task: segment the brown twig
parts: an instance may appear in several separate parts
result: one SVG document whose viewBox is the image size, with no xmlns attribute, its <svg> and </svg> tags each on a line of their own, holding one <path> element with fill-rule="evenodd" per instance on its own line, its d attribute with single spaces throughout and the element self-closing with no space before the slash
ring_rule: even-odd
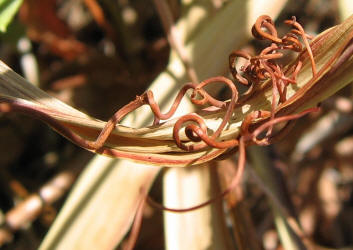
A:
<svg viewBox="0 0 353 250">
<path fill-rule="evenodd" d="M 44 207 L 52 204 L 63 196 L 71 186 L 75 179 L 78 173 L 79 169 L 75 169 L 65 170 L 58 174 L 42 187 L 40 188 L 38 192 L 30 195 L 22 201 L 9 211 L 5 214 L 5 223 L 0 229 L 0 245 L 2 245 L 10 240 L 13 232 L 23 227 L 28 223 L 36 219 L 42 212 Z M 3 237 L 6 235 L 8 237 Z M 82 157 L 79 158 L 82 160 Z"/>
<path fill-rule="evenodd" d="M 92 16 L 99 26 L 101 26 L 110 37 L 111 38 L 114 40 L 116 39 L 116 35 L 113 28 L 112 27 L 106 19 L 104 15 L 104 13 L 101 7 L 97 2 L 96 0 L 84 0 L 85 5 L 86 5 L 90 12 L 91 12 Z"/>
</svg>

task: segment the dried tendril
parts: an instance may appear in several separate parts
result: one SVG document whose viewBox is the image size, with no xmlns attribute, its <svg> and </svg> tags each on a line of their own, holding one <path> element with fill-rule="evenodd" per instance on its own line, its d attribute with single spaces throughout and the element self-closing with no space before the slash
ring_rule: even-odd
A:
<svg viewBox="0 0 353 250">
<path fill-rule="evenodd" d="M 224 110 L 224 117 L 218 127 L 213 133 L 209 134 L 210 130 L 201 116 L 195 113 L 191 113 L 180 117 L 175 123 L 173 129 L 173 138 L 176 145 L 182 150 L 192 152 L 208 148 L 206 147 L 231 150 L 238 147 L 239 152 L 237 173 L 230 186 L 218 196 L 194 207 L 182 209 L 167 208 L 149 199 L 150 203 L 164 210 L 176 212 L 190 211 L 207 205 L 218 199 L 223 197 L 239 184 L 244 170 L 246 157 L 245 148 L 248 144 L 268 145 L 288 130 L 289 126 L 286 126 L 276 134 L 273 133 L 273 126 L 279 123 L 293 121 L 311 112 L 317 111 L 317 108 L 308 109 L 298 114 L 275 117 L 275 110 L 278 104 L 284 103 L 287 99 L 286 89 L 289 84 L 296 84 L 297 76 L 302 66 L 302 58 L 296 61 L 290 76 L 286 76 L 283 67 L 275 61 L 285 56 L 283 51 L 291 51 L 297 53 L 307 52 L 311 63 L 313 78 L 318 73 L 309 43 L 310 36 L 306 34 L 302 26 L 297 22 L 295 16 L 290 20 L 284 22 L 293 28 L 286 34 L 280 38 L 270 16 L 264 15 L 258 18 L 252 29 L 252 33 L 255 38 L 261 40 L 267 40 L 272 43 L 262 50 L 257 56 L 253 56 L 246 52 L 237 50 L 232 52 L 229 57 L 229 67 L 232 77 L 241 84 L 250 87 L 245 95 L 251 95 L 261 83 L 269 80 L 272 84 L 272 92 L 271 111 L 256 110 L 248 114 L 242 122 L 239 137 L 221 141 L 219 138 L 222 132 L 229 123 L 238 102 L 238 91 L 233 81 L 222 76 L 210 78 L 199 83 L 187 83 L 179 91 L 168 112 L 162 113 L 151 90 L 146 92 L 117 111 L 106 124 L 95 141 L 89 141 L 76 134 L 41 110 L 34 110 L 24 105 L 6 100 L 0 104 L 0 112 L 18 111 L 31 114 L 47 122 L 66 137 L 84 148 L 98 152 L 102 152 L 105 143 L 118 123 L 129 113 L 145 105 L 149 106 L 154 116 L 153 125 L 158 125 L 161 121 L 170 119 L 174 115 L 187 91 L 192 90 L 190 99 L 193 104 L 200 106 L 208 105 Z M 215 83 L 223 83 L 231 90 L 231 97 L 229 101 L 222 101 L 213 97 L 206 91 L 205 87 Z M 236 63 L 238 58 L 246 59 L 244 65 L 240 67 L 240 73 L 236 68 Z M 180 135 L 183 129 L 187 139 L 182 140 Z M 262 124 L 257 124 L 258 120 L 262 120 Z M 300 40 L 304 42 L 305 48 Z"/>
</svg>

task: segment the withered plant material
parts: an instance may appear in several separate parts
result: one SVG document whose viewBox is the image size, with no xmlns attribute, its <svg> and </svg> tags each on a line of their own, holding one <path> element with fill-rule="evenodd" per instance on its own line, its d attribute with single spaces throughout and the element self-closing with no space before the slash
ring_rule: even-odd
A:
<svg viewBox="0 0 353 250">
<path fill-rule="evenodd" d="M 120 159 L 114 160 L 96 155 L 94 161 L 102 163 L 101 159 L 105 159 L 103 164 L 89 165 L 78 181 L 55 222 L 41 245 L 44 248 L 53 248 L 58 247 L 69 248 L 73 245 L 85 248 L 94 246 L 98 249 L 117 244 L 130 228 L 131 222 L 136 210 L 135 204 L 140 198 L 140 193 L 129 192 L 127 197 L 125 188 L 121 189 L 118 187 L 126 187 L 130 190 L 138 190 L 142 187 L 147 189 L 155 179 L 146 177 L 159 173 L 146 164 L 141 164 Z M 248 3 L 243 1 L 232 1 L 219 11 L 213 13 L 209 3 L 204 1 L 193 1 L 186 12 L 182 15 L 176 25 L 180 33 L 184 46 L 194 65 L 198 76 L 204 79 L 224 71 L 225 59 L 233 47 L 238 47 L 249 39 L 247 31 L 240 28 L 247 24 L 247 17 L 251 16 L 255 8 L 248 8 Z M 185 81 L 186 74 L 182 64 L 174 52 L 171 52 L 169 63 L 165 70 L 151 84 L 149 88 L 158 91 L 158 103 L 162 103 L 161 107 L 168 107 L 169 99 Z M 147 121 L 153 120 L 147 106 L 130 114 L 123 123 L 127 126 L 145 126 Z M 222 34 L 222 30 L 216 28 L 225 26 L 234 27 L 234 32 L 228 33 L 220 39 L 218 34 Z M 284 6 L 276 3 L 286 1 L 277 0 L 263 8 L 276 15 L 272 10 L 273 6 Z M 192 107 L 187 100 L 182 102 L 183 107 L 178 111 L 191 112 Z M 214 244 L 214 232 L 208 236 Z M 216 42 L 223 45 L 218 47 L 212 46 Z M 222 218 L 216 218 L 212 214 L 212 221 L 219 220 Z M 209 231 L 217 230 L 209 225 Z M 80 235 L 86 235 L 85 239 L 81 239 Z M 142 175 L 145 177 L 139 179 L 135 178 Z M 256 0 L 249 3 L 260 2 Z M 99 239 L 94 238 L 99 234 Z M 185 0 L 181 4 L 187 4 Z M 206 55 L 204 51 L 210 51 Z M 82 190 L 86 191 L 82 196 Z M 196 228 L 200 226 L 193 224 Z M 178 228 L 174 225 L 174 229 Z"/>
<path fill-rule="evenodd" d="M 315 38 L 308 47 L 308 37 L 295 18 L 285 22 L 294 28 L 282 38 L 277 37 L 277 32 L 269 16 L 261 16 L 254 25 L 253 32 L 256 38 L 267 39 L 273 42 L 257 56 L 253 57 L 247 54 L 236 52 L 231 55 L 230 61 L 232 73 L 241 83 L 252 85 L 249 91 L 238 99 L 238 92 L 232 81 L 224 77 L 215 77 L 205 80 L 198 84 L 187 84 L 181 89 L 169 111 L 163 114 L 154 100 L 152 92 L 148 91 L 122 108 L 106 123 L 92 118 L 56 100 L 28 83 L 5 65 L 1 65 L 0 99 L 2 112 L 21 112 L 43 120 L 60 133 L 75 143 L 91 151 L 114 157 L 124 158 L 156 165 L 171 166 L 184 166 L 200 164 L 211 160 L 238 146 L 241 139 L 244 145 L 253 144 L 268 145 L 273 138 L 272 127 L 277 123 L 296 119 L 316 109 L 309 109 L 350 82 L 352 77 L 348 70 L 352 67 L 350 43 L 353 35 L 353 16 L 343 23 L 324 32 Z M 153 126 L 141 128 L 132 128 L 119 125 L 119 121 L 127 114 L 143 105 L 149 105 L 155 117 Z M 202 107 L 209 105 L 196 113 L 188 114 L 170 121 L 182 98 L 189 89 L 192 89 L 191 102 Z M 204 87 L 216 83 L 224 83 L 231 91 L 231 100 L 227 101 L 218 100 L 208 94 Z M 297 59 L 287 67 L 280 66 L 275 60 L 282 56 L 281 50 L 291 50 L 299 53 Z M 239 75 L 233 65 L 237 56 L 245 57 L 248 61 L 242 68 L 246 76 Z M 261 139 L 256 138 L 266 130 L 266 136 Z M 305 47 L 300 43 L 299 36 L 304 42 Z"/>
<path fill-rule="evenodd" d="M 27 28 L 27 35 L 32 40 L 42 42 L 50 51 L 66 60 L 73 60 L 86 51 L 87 49 L 85 45 L 73 37 L 72 33 L 69 28 L 57 15 L 55 10 L 56 0 L 41 1 L 33 0 L 23 1 L 19 14 L 19 17 L 22 22 Z"/>
<path fill-rule="evenodd" d="M 5 226 L 0 229 L 0 246 L 2 246 L 6 243 L 12 241 L 14 232 L 24 228 L 30 223 L 36 219 L 42 214 L 44 210 L 63 197 L 72 185 L 75 180 L 82 169 L 83 163 L 87 162 L 89 154 L 85 153 L 77 157 L 73 161 L 68 163 L 61 172 L 60 172 L 39 188 L 36 193 L 28 194 L 23 195 L 24 199 L 16 204 L 11 210 L 7 211 L 4 217 Z"/>
</svg>

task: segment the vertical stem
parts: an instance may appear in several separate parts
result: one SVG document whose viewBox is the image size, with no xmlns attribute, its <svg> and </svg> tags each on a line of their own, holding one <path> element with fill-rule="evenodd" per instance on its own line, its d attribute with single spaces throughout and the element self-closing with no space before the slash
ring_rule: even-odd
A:
<svg viewBox="0 0 353 250">
<path fill-rule="evenodd" d="M 176 53 L 182 62 L 191 81 L 195 83 L 199 82 L 196 72 L 186 51 L 178 33 L 178 31 L 174 23 L 173 17 L 170 8 L 165 0 L 153 0 L 160 18 L 169 43 L 172 48 Z"/>
<path fill-rule="evenodd" d="M 197 250 L 210 249 L 229 249 L 230 243 L 229 233 L 227 232 L 223 213 L 222 200 L 218 200 L 210 205 L 190 212 L 179 213 L 165 212 L 164 217 L 166 250 L 183 249 L 193 249 Z M 164 204 L 169 207 L 178 208 L 190 207 L 196 205 L 205 201 L 216 195 L 220 192 L 213 167 L 208 165 L 200 166 L 186 168 L 173 168 L 168 170 L 165 175 L 163 184 L 164 194 Z"/>
<path fill-rule="evenodd" d="M 248 148 L 250 157 L 252 161 L 253 170 L 251 169 L 254 179 L 259 186 L 269 197 L 271 203 L 271 207 L 274 214 L 276 227 L 280 238 L 285 249 L 306 249 L 312 249 L 313 246 L 311 241 L 307 237 L 302 230 L 297 220 L 291 211 L 291 209 L 287 195 L 283 190 L 283 188 L 268 157 L 264 148 L 256 146 L 252 146 Z"/>
</svg>

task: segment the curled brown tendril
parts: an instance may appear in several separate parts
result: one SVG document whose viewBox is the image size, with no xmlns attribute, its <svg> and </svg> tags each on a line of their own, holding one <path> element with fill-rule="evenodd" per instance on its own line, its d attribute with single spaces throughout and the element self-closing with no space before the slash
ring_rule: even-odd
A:
<svg viewBox="0 0 353 250">
<path fill-rule="evenodd" d="M 271 45 L 262 50 L 258 56 L 252 56 L 248 53 L 243 51 L 233 51 L 229 57 L 229 68 L 234 78 L 242 84 L 249 86 L 255 85 L 268 79 L 272 79 L 273 90 L 273 94 L 278 93 L 279 96 L 278 103 L 282 103 L 286 101 L 286 88 L 288 85 L 296 82 L 297 75 L 301 69 L 302 61 L 298 60 L 294 67 L 292 76 L 288 77 L 285 76 L 281 67 L 275 60 L 283 57 L 283 53 L 278 51 L 287 50 L 300 53 L 306 50 L 309 56 L 311 63 L 313 75 L 314 77 L 316 74 L 316 68 L 312 52 L 308 41 L 311 37 L 307 35 L 301 25 L 297 22 L 295 16 L 290 20 L 286 20 L 284 23 L 293 27 L 290 31 L 281 38 L 278 37 L 277 31 L 271 18 L 267 15 L 263 15 L 258 18 L 252 29 L 252 33 L 256 39 L 263 40 L 267 40 L 271 41 Z M 236 68 L 236 64 L 237 58 L 242 58 L 247 59 L 245 63 L 240 69 L 243 73 L 243 75 L 238 72 Z M 277 102 L 274 95 L 272 105 L 273 111 Z M 301 43 L 300 38 L 304 41 L 305 49 Z"/>
<path fill-rule="evenodd" d="M 287 132 L 287 126 L 285 126 L 278 132 L 274 135 L 266 136 L 261 139 L 258 138 L 260 134 L 273 125 L 285 122 L 289 122 L 301 118 L 301 117 L 310 113 L 319 111 L 321 109 L 318 107 L 313 107 L 315 108 L 310 108 L 303 111 L 297 114 L 289 115 L 275 118 L 269 120 L 258 127 L 254 131 L 250 131 L 250 127 L 252 123 L 258 119 L 267 118 L 271 114 L 267 111 L 254 111 L 246 116 L 241 126 L 241 133 L 245 141 L 253 143 L 257 145 L 266 146 L 272 143 L 276 138 L 281 136 L 285 132 Z"/>
<path fill-rule="evenodd" d="M 191 102 L 197 105 L 205 105 L 214 106 L 225 110 L 225 114 L 218 128 L 212 133 L 202 118 L 195 113 L 188 114 L 178 119 L 175 124 L 173 130 L 173 137 L 176 144 L 180 149 L 187 151 L 196 151 L 209 147 L 223 149 L 232 148 L 239 145 L 239 138 L 235 138 L 225 141 L 218 140 L 220 135 L 232 117 L 233 111 L 238 99 L 238 91 L 232 81 L 224 77 L 220 76 L 205 80 L 198 84 L 192 83 L 188 83 L 181 88 L 169 110 L 165 113 L 162 113 L 151 91 L 146 92 L 116 112 L 106 124 L 95 141 L 89 141 L 79 137 L 60 124 L 54 124 L 54 121 L 42 113 L 37 115 L 48 122 L 64 135 L 85 148 L 99 152 L 114 129 L 116 124 L 120 122 L 123 117 L 134 110 L 144 105 L 148 105 L 151 109 L 154 115 L 153 125 L 157 125 L 162 120 L 170 119 L 175 113 L 182 99 L 188 90 L 192 90 L 191 98 Z M 229 57 L 229 63 L 231 72 L 236 80 L 238 80 L 241 84 L 253 86 L 268 79 L 272 81 L 272 104 L 271 112 L 266 112 L 266 117 L 270 116 L 271 124 L 265 128 L 269 129 L 266 135 L 269 139 L 272 132 L 272 128 L 276 123 L 275 115 L 274 111 L 279 103 L 284 103 L 286 100 L 286 88 L 288 84 L 294 84 L 296 81 L 296 77 L 301 68 L 302 61 L 298 59 L 293 69 L 292 76 L 286 76 L 283 71 L 282 67 L 275 61 L 283 56 L 282 50 L 291 50 L 297 52 L 301 52 L 304 50 L 299 37 L 304 41 L 305 49 L 309 55 L 312 66 L 313 74 L 316 75 L 316 67 L 308 41 L 309 37 L 305 34 L 304 30 L 294 17 L 290 20 L 284 22 L 293 28 L 283 37 L 279 39 L 273 20 L 268 16 L 264 15 L 259 17 L 253 27 L 252 32 L 257 39 L 265 39 L 271 41 L 270 45 L 262 50 L 258 56 L 251 56 L 248 52 L 238 51 L 233 51 Z M 213 97 L 206 91 L 205 87 L 215 83 L 224 83 L 231 91 L 231 98 L 229 102 L 220 101 Z M 247 134 L 248 129 L 244 129 L 255 119 L 264 117 L 255 117 L 260 114 L 264 116 L 264 112 L 256 111 L 251 119 L 250 116 L 245 119 L 242 126 L 243 135 Z M 245 62 L 241 69 L 244 74 L 242 75 L 238 73 L 235 66 L 237 58 L 244 58 Z M 182 140 L 181 132 L 181 128 L 185 128 L 185 135 Z M 19 105 L 13 108 L 24 110 L 26 109 Z M 262 144 L 260 141 L 253 138 L 252 142 Z M 277 94 L 279 97 L 277 101 Z"/>
<path fill-rule="evenodd" d="M 231 117 L 236 103 L 238 98 L 238 92 L 235 86 L 232 81 L 224 77 L 219 76 L 208 79 L 202 82 L 195 88 L 194 93 L 202 93 L 203 98 L 201 102 L 195 99 L 193 95 L 191 101 L 196 104 L 209 104 L 221 108 L 226 108 L 226 112 L 221 123 L 217 129 L 212 135 L 213 136 L 208 136 L 207 126 L 202 118 L 196 114 L 192 113 L 181 117 L 175 124 L 173 130 L 173 137 L 177 146 L 184 150 L 189 151 L 194 151 L 202 149 L 208 146 L 216 148 L 226 148 L 233 147 L 239 144 L 236 139 L 223 142 L 215 141 L 229 121 Z M 230 88 L 231 92 L 231 100 L 227 103 L 219 101 L 207 94 L 203 88 L 208 85 L 216 82 L 221 82 L 226 84 Z M 196 145 L 190 145 L 188 146 L 182 143 L 179 134 L 183 124 L 188 122 L 193 122 L 193 124 L 188 124 L 185 128 L 185 133 L 188 138 L 192 141 L 196 142 L 203 141 L 204 143 Z"/>
<path fill-rule="evenodd" d="M 229 186 L 223 191 L 216 196 L 208 200 L 197 205 L 185 208 L 173 208 L 167 207 L 155 201 L 151 197 L 147 197 L 148 203 L 155 208 L 170 212 L 182 213 L 185 212 L 193 211 L 206 206 L 224 197 L 232 190 L 240 184 L 244 172 L 246 160 L 246 151 L 245 149 L 247 144 L 255 143 L 255 144 L 264 146 L 268 145 L 274 141 L 277 137 L 281 137 L 283 133 L 287 132 L 288 124 L 275 135 L 270 136 L 272 137 L 267 136 L 261 140 L 257 138 L 261 133 L 269 127 L 282 122 L 290 122 L 299 118 L 312 112 L 316 112 L 320 110 L 319 108 L 315 107 L 303 111 L 298 114 L 291 115 L 280 117 L 267 121 L 252 132 L 250 132 L 249 128 L 251 124 L 254 120 L 268 116 L 269 112 L 267 111 L 255 111 L 249 114 L 244 120 L 241 126 L 241 135 L 237 141 L 239 153 L 237 165 L 237 171 Z"/>
<path fill-rule="evenodd" d="M 176 121 L 173 131 L 173 137 L 177 146 L 182 149 L 188 151 L 193 151 L 201 149 L 207 146 L 217 148 L 233 148 L 237 146 L 239 150 L 238 169 L 236 176 L 229 187 L 218 196 L 198 205 L 191 207 L 178 209 L 165 207 L 149 199 L 150 204 L 163 210 L 173 212 L 185 212 L 194 210 L 207 205 L 224 196 L 239 183 L 243 173 L 246 159 L 245 148 L 246 144 L 268 145 L 287 132 L 291 125 L 291 121 L 295 120 L 309 113 L 318 111 L 318 107 L 305 110 L 298 114 L 290 115 L 279 117 L 275 117 L 275 110 L 277 103 L 284 103 L 286 100 L 286 87 L 290 84 L 295 84 L 297 76 L 302 66 L 302 61 L 298 60 L 294 66 L 291 77 L 285 76 L 282 67 L 277 64 L 275 60 L 283 57 L 283 53 L 279 52 L 281 50 L 288 50 L 300 53 L 304 51 L 303 46 L 300 41 L 299 36 L 304 41 L 305 49 L 309 55 L 312 67 L 313 77 L 316 75 L 316 67 L 312 52 L 308 41 L 309 37 L 304 31 L 301 25 L 297 23 L 295 17 L 290 20 L 285 21 L 286 24 L 293 26 L 293 29 L 280 39 L 278 36 L 277 31 L 272 20 L 269 16 L 264 15 L 259 17 L 253 27 L 252 32 L 255 38 L 263 40 L 271 40 L 271 45 L 262 50 L 258 56 L 252 56 L 248 53 L 243 51 L 233 51 L 229 57 L 229 62 L 230 70 L 234 78 L 242 84 L 250 87 L 248 94 L 253 90 L 253 86 L 267 79 L 271 79 L 272 83 L 272 106 L 271 111 L 254 111 L 245 117 L 241 125 L 241 129 L 239 137 L 231 140 L 221 141 L 216 140 L 225 126 L 229 121 L 232 111 L 237 100 L 237 91 L 234 85 L 224 78 L 212 78 L 201 83 L 196 89 L 201 88 L 214 81 L 220 81 L 226 83 L 232 91 L 232 98 L 227 105 L 227 111 L 222 123 L 212 136 L 208 136 L 208 129 L 204 120 L 198 115 L 194 113 L 183 116 Z M 187 145 L 180 140 L 179 133 L 185 123 L 185 134 L 190 141 L 204 143 Z M 245 75 L 239 74 L 236 69 L 236 58 L 241 58 L 245 59 L 245 63 L 240 69 Z M 277 133 L 273 135 L 273 126 L 286 121 L 286 125 Z M 250 126 L 258 120 L 268 120 L 251 132 Z M 202 104 L 208 103 L 215 106 L 212 102 L 204 98 Z M 267 129 L 267 133 L 260 140 L 259 136 Z M 276 94 L 280 95 L 277 102 L 276 98 Z"/>
<path fill-rule="evenodd" d="M 279 52 L 287 50 L 300 53 L 306 50 L 309 56 L 312 68 L 313 76 L 316 77 L 316 67 L 312 52 L 308 40 L 310 37 L 305 32 L 301 25 L 297 22 L 295 16 L 290 20 L 286 20 L 285 24 L 292 26 L 291 30 L 281 38 L 278 37 L 277 31 L 271 18 L 267 15 L 263 15 L 258 18 L 252 29 L 252 33 L 256 39 L 272 41 L 270 45 L 262 50 L 258 56 L 251 56 L 249 53 L 241 51 L 233 51 L 229 57 L 229 64 L 230 70 L 234 78 L 242 84 L 251 87 L 247 93 L 249 95 L 256 89 L 253 87 L 264 81 L 270 79 L 272 83 L 272 99 L 271 104 L 272 110 L 271 119 L 274 119 L 274 112 L 278 104 L 283 103 L 287 100 L 287 86 L 290 84 L 294 84 L 302 66 L 302 61 L 299 59 L 293 67 L 292 74 L 290 77 L 285 76 L 283 69 L 275 60 L 283 57 L 283 53 Z M 243 72 L 242 76 L 236 69 L 236 62 L 237 58 L 242 58 L 246 59 L 245 64 L 239 70 Z M 268 135 L 271 134 L 272 126 L 270 126 L 268 130 Z M 303 46 L 299 39 L 301 38 L 305 45 L 305 50 Z"/>
<path fill-rule="evenodd" d="M 275 43 L 282 43 L 282 39 L 278 38 L 277 31 L 274 25 L 274 23 L 270 16 L 266 15 L 263 15 L 258 18 L 252 28 L 252 33 L 254 37 L 260 40 L 264 40 L 266 39 L 271 41 Z M 263 32 L 263 28 L 267 29 L 270 32 L 268 33 L 264 31 Z"/>
<path fill-rule="evenodd" d="M 194 151 L 202 149 L 208 146 L 218 148 L 225 148 L 237 146 L 238 142 L 236 139 L 225 142 L 217 142 L 216 140 L 231 118 L 234 108 L 238 98 L 238 92 L 232 81 L 224 77 L 221 76 L 210 78 L 198 84 L 189 83 L 183 86 L 181 90 L 178 93 L 168 112 L 163 114 L 154 98 L 152 91 L 146 91 L 142 96 L 137 96 L 135 100 L 126 105 L 115 113 L 102 130 L 95 142 L 86 142 L 86 146 L 88 145 L 92 149 L 99 150 L 104 144 L 113 130 L 116 124 L 120 122 L 127 114 L 144 105 L 149 105 L 154 115 L 154 119 L 153 124 L 156 125 L 162 120 L 166 120 L 172 117 L 176 111 L 182 99 L 188 90 L 192 89 L 191 102 L 197 105 L 207 105 L 214 106 L 219 108 L 226 109 L 225 115 L 221 123 L 213 135 L 209 137 L 207 134 L 207 127 L 202 118 L 195 114 L 189 114 L 182 117 L 175 123 L 173 130 L 173 137 L 177 146 L 186 151 Z M 203 88 L 212 83 L 224 83 L 231 89 L 231 100 L 227 103 L 214 98 Z M 200 126 L 195 126 L 195 124 L 190 124 L 186 126 L 185 133 L 190 140 L 196 142 L 202 141 L 205 142 L 198 145 L 185 146 L 181 141 L 179 135 L 179 131 L 185 122 L 195 122 Z"/>
<path fill-rule="evenodd" d="M 179 91 L 170 108 L 166 113 L 162 113 L 151 90 L 146 92 L 117 111 L 108 121 L 95 141 L 86 140 L 75 133 L 52 117 L 42 108 L 34 109 L 25 103 L 14 100 L 0 99 L 0 112 L 18 111 L 29 114 L 45 121 L 62 134 L 80 146 L 93 151 L 100 152 L 117 124 L 129 113 L 144 105 L 148 105 L 154 116 L 153 125 L 158 125 L 161 120 L 168 120 L 174 115 L 187 91 L 192 90 L 190 101 L 196 105 L 207 105 L 216 107 L 225 111 L 222 121 L 212 134 L 202 116 L 195 113 L 186 114 L 176 121 L 173 128 L 173 138 L 176 146 L 185 151 L 195 151 L 204 149 L 208 147 L 222 149 L 231 149 L 238 148 L 239 152 L 238 165 L 238 171 L 230 187 L 214 199 L 205 202 L 192 208 L 181 209 L 161 208 L 165 210 L 177 212 L 190 211 L 204 206 L 225 195 L 239 183 L 244 170 L 246 157 L 245 148 L 248 144 L 267 145 L 273 142 L 275 138 L 287 131 L 287 125 L 279 133 L 273 134 L 273 126 L 279 123 L 295 120 L 311 112 L 317 111 L 317 108 L 308 109 L 298 114 L 275 117 L 275 110 L 278 104 L 286 102 L 286 87 L 290 84 L 295 84 L 297 76 L 302 66 L 302 61 L 300 57 L 294 65 L 291 76 L 286 76 L 282 68 L 275 60 L 283 58 L 283 49 L 301 53 L 307 51 L 311 63 L 313 76 L 316 76 L 316 66 L 308 40 L 310 38 L 294 17 L 284 22 L 292 27 L 291 31 L 279 39 L 273 20 L 265 15 L 258 18 L 252 30 L 254 37 L 258 39 L 271 41 L 270 45 L 262 50 L 258 56 L 251 56 L 248 52 L 238 51 L 233 51 L 229 57 L 230 70 L 234 78 L 242 84 L 250 87 L 249 95 L 256 85 L 269 79 L 272 83 L 272 96 L 271 111 L 256 110 L 246 116 L 242 122 L 240 132 L 238 137 L 223 141 L 220 138 L 221 133 L 230 122 L 238 99 L 238 90 L 231 80 L 221 76 L 210 78 L 199 83 L 187 83 Z M 230 89 L 231 93 L 230 101 L 221 101 L 211 96 L 204 87 L 216 83 L 223 83 Z M 236 61 L 239 57 L 245 59 L 245 63 L 240 69 L 244 74 L 240 74 L 236 69 Z M 304 41 L 305 49 L 300 41 L 299 37 Z M 184 135 L 181 134 L 184 127 Z M 262 121 L 261 125 L 256 123 Z"/>
</svg>

